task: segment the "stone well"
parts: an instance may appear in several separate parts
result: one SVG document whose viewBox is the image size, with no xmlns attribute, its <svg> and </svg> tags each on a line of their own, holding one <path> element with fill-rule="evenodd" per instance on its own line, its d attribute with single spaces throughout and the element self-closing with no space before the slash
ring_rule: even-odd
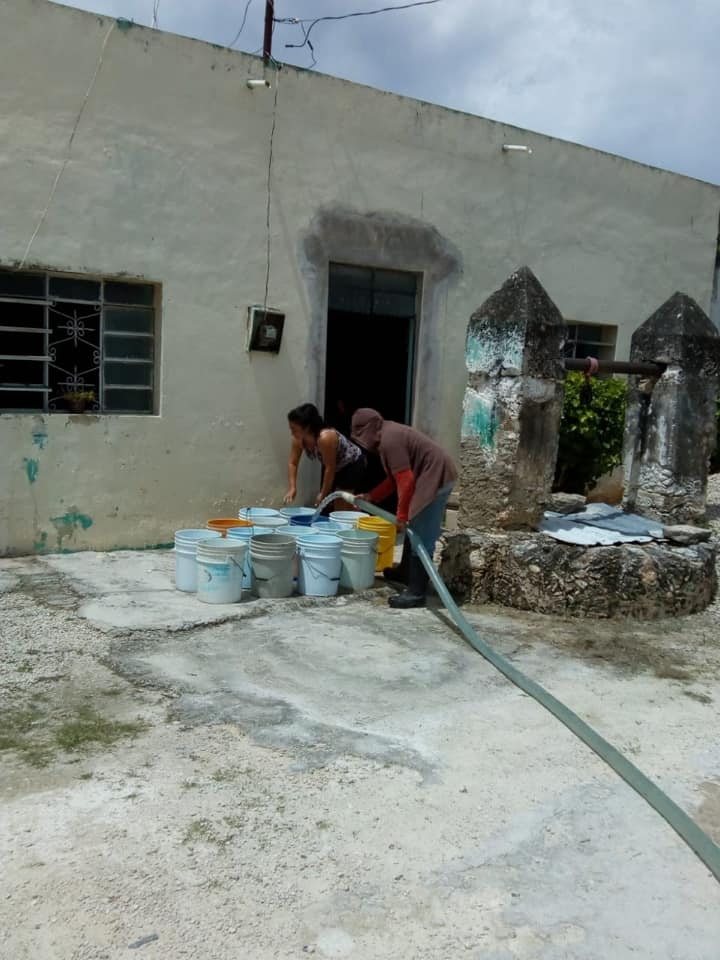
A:
<svg viewBox="0 0 720 960">
<path fill-rule="evenodd" d="M 474 312 L 469 321 L 465 354 L 466 378 L 461 437 L 458 532 L 447 534 L 440 548 L 440 573 L 456 597 L 479 604 L 492 603 L 543 613 L 578 617 L 654 619 L 696 613 L 708 606 L 716 592 L 716 546 L 705 528 L 667 525 L 704 521 L 708 464 L 716 436 L 715 406 L 720 378 L 720 336 L 698 305 L 683 293 L 674 294 L 633 334 L 631 358 L 636 367 L 652 366 L 652 377 L 633 375 L 629 387 L 624 456 L 624 507 L 663 527 L 652 542 L 600 546 L 563 543 L 537 529 L 551 503 L 563 399 L 565 363 L 562 351 L 567 329 L 561 313 L 530 269 L 522 266 Z M 569 512 L 582 509 L 582 503 L 573 502 Z"/>
<path fill-rule="evenodd" d="M 629 618 L 650 620 L 696 613 L 708 606 L 716 592 L 716 544 L 708 542 L 686 544 L 663 542 L 586 547 L 559 542 L 541 532 L 471 532 L 447 534 L 441 544 L 440 573 L 455 597 L 476 604 L 492 603 L 547 614 L 591 618 Z"/>
</svg>

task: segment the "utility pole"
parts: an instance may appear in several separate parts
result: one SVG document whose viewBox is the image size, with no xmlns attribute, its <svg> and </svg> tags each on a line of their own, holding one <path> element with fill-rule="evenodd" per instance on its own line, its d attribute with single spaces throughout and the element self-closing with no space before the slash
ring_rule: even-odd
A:
<svg viewBox="0 0 720 960">
<path fill-rule="evenodd" d="M 274 18 L 274 0 L 266 0 L 264 37 L 263 50 L 263 56 L 264 64 L 267 65 L 271 59 L 272 47 L 273 24 Z"/>
</svg>

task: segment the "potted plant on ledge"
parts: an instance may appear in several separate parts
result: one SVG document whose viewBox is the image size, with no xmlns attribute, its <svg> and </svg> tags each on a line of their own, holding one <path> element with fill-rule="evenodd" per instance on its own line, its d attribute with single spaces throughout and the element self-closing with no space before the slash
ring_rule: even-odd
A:
<svg viewBox="0 0 720 960">
<path fill-rule="evenodd" d="M 80 390 L 78 391 L 69 391 L 64 394 L 63 398 L 68 409 L 72 413 L 83 413 L 87 405 L 95 401 L 95 392 L 92 390 Z"/>
</svg>

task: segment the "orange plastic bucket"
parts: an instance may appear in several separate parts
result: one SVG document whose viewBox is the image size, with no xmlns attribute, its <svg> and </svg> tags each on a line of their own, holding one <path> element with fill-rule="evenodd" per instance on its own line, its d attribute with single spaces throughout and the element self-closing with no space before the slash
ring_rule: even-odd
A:
<svg viewBox="0 0 720 960">
<path fill-rule="evenodd" d="M 236 518 L 215 518 L 207 521 L 207 529 L 219 532 L 224 539 L 227 534 L 227 530 L 232 527 L 247 527 L 252 526 L 252 522 Z"/>
<path fill-rule="evenodd" d="M 378 534 L 378 552 L 376 570 L 380 572 L 393 565 L 394 553 L 397 532 L 395 526 L 389 522 L 377 517 L 361 517 L 357 525 L 357 529 L 371 531 Z"/>
</svg>

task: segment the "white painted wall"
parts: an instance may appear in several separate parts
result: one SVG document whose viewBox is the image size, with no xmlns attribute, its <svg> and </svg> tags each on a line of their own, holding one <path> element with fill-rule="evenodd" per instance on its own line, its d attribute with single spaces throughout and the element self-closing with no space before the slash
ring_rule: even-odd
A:
<svg viewBox="0 0 720 960">
<path fill-rule="evenodd" d="M 430 346 L 442 388 L 432 413 L 433 433 L 456 450 L 465 380 L 463 353 L 467 317 L 519 265 L 528 263 L 568 318 L 621 325 L 618 354 L 627 355 L 631 331 L 678 288 L 709 309 L 720 198 L 718 188 L 525 131 L 319 75 L 287 68 L 280 77 L 272 179 L 270 304 L 288 313 L 281 355 L 248 355 L 244 349 L 246 308 L 264 299 L 266 186 L 275 90 L 248 91 L 245 80 L 262 75 L 259 59 L 148 29 L 115 27 L 108 41 L 96 82 L 79 125 L 68 164 L 29 257 L 29 265 L 101 275 L 129 274 L 162 284 L 162 347 L 158 417 L 0 416 L 0 551 L 25 552 L 44 539 L 49 548 L 134 546 L 170 541 L 174 530 L 249 503 L 277 503 L 285 487 L 286 411 L 298 402 L 316 398 L 318 367 L 312 355 L 323 333 L 312 328 L 312 298 L 301 264 L 302 241 L 319 209 L 338 207 L 424 221 L 460 252 L 465 269 L 433 307 L 435 326 L 443 332 Z M 0 6 L 0 264 L 17 265 L 42 213 L 112 20 L 36 0 L 4 0 Z M 502 142 L 527 143 L 534 154 L 502 154 Z M 37 460 L 37 480 L 29 483 L 27 460 Z M 371 363 L 372 349 L 358 350 L 357 362 Z M 39 431 L 48 434 L 43 450 L 32 439 Z M 93 519 L 86 530 L 75 514 Z"/>
</svg>

